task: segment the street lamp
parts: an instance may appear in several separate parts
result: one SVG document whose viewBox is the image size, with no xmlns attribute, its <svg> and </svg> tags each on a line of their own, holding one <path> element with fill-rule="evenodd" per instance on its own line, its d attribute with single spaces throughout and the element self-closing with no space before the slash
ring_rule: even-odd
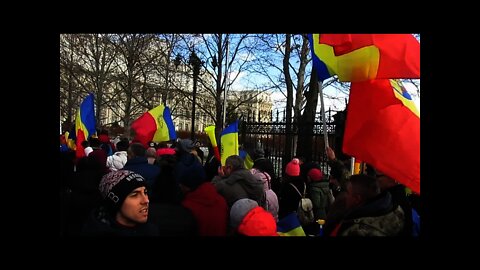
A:
<svg viewBox="0 0 480 270">
<path fill-rule="evenodd" d="M 197 84 L 198 76 L 200 71 L 200 67 L 202 63 L 201 61 L 194 51 L 190 54 L 189 63 L 191 66 L 192 64 L 193 72 L 193 95 L 192 110 L 191 131 L 191 140 L 194 141 L 195 129 L 195 114 L 196 96 Z"/>
<path fill-rule="evenodd" d="M 174 81 L 174 76 L 176 76 L 178 67 L 181 63 L 182 58 L 178 53 L 176 57 L 173 61 L 173 63 L 175 67 L 175 71 L 173 71 L 168 65 L 167 69 L 167 74 L 166 85 L 164 93 L 162 93 L 162 102 L 165 107 L 166 105 L 167 99 L 171 99 L 172 98 L 172 94 L 171 92 L 173 87 L 172 86 L 172 81 Z"/>
</svg>

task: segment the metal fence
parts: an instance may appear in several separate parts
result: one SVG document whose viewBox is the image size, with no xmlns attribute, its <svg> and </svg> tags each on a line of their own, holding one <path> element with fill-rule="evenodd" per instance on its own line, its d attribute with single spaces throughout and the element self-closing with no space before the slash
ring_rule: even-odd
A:
<svg viewBox="0 0 480 270">
<path fill-rule="evenodd" d="M 311 156 L 307 157 L 303 156 L 304 159 L 320 163 L 322 167 L 322 171 L 327 172 L 326 158 L 324 142 L 323 125 L 317 118 L 313 124 L 313 128 L 301 134 L 297 131 L 304 130 L 295 123 L 291 123 L 291 132 L 287 134 L 286 127 L 287 125 L 285 121 L 280 122 L 278 118 L 278 111 L 276 121 L 267 123 L 258 122 L 254 122 L 249 119 L 241 122 L 240 126 L 239 143 L 246 149 L 252 149 L 258 146 L 264 149 L 266 158 L 270 159 L 273 163 L 276 175 L 281 176 L 285 165 L 298 153 L 297 149 L 300 147 L 311 147 Z M 330 146 L 335 146 L 338 139 L 335 135 L 335 125 L 332 113 L 334 111 L 328 111 L 326 119 L 327 133 Z M 291 136 L 293 141 L 290 151 L 291 155 L 287 157 L 286 141 L 288 136 Z M 308 146 L 302 145 L 306 142 L 299 141 L 299 134 L 301 138 L 305 138 L 305 136 L 312 136 L 312 144 Z"/>
</svg>

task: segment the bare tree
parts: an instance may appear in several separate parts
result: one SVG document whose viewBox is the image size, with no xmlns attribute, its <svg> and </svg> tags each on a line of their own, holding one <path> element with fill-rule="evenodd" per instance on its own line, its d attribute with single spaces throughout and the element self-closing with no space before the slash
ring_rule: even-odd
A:
<svg viewBox="0 0 480 270">
<path fill-rule="evenodd" d="M 76 111 L 77 103 L 80 98 L 77 90 L 79 86 L 74 77 L 75 59 L 75 49 L 77 39 L 71 35 L 61 35 L 60 38 L 60 114 L 62 119 L 64 119 L 62 126 L 62 130 L 71 130 L 74 119 L 74 115 Z"/>
<path fill-rule="evenodd" d="M 106 92 L 110 87 L 110 85 L 113 81 L 112 72 L 114 60 L 116 56 L 115 50 L 109 44 L 109 36 L 102 34 L 77 34 L 73 35 L 63 35 L 62 51 L 66 52 L 70 55 L 65 55 L 61 54 L 61 76 L 68 76 L 71 85 L 73 80 L 80 88 L 79 92 L 71 90 L 73 95 L 79 96 L 76 101 L 78 106 L 87 93 L 93 93 L 95 98 L 96 112 L 95 118 L 99 126 L 102 122 L 102 112 L 105 106 L 109 101 L 106 97 Z"/>
<path fill-rule="evenodd" d="M 154 107 L 154 96 L 157 89 L 150 84 L 151 73 L 153 69 L 152 66 L 156 59 L 147 54 L 155 37 L 153 34 L 121 34 L 115 36 L 111 41 L 118 54 L 115 59 L 117 70 L 116 68 L 117 84 L 115 93 L 119 95 L 117 99 L 112 100 L 111 104 L 116 107 L 116 112 L 121 118 L 125 127 L 129 129 L 131 122 L 138 115 L 144 112 L 145 108 L 150 109 Z"/>
<path fill-rule="evenodd" d="M 198 83 L 197 96 L 201 99 L 196 104 L 199 115 L 207 116 L 216 126 L 218 133 L 226 123 L 223 123 L 223 104 L 225 91 L 233 85 L 240 76 L 248 72 L 248 68 L 251 61 L 255 46 L 255 40 L 252 35 L 244 34 L 229 34 L 218 33 L 214 34 L 178 35 L 182 43 L 178 48 L 182 60 L 188 68 L 187 72 L 187 76 L 191 77 L 192 71 L 192 67 L 188 64 L 188 60 L 193 52 L 201 59 L 202 64 Z M 239 106 L 248 102 L 254 98 L 254 96 L 248 99 L 238 99 L 230 100 L 226 109 L 226 115 L 231 115 Z M 186 91 L 180 87 L 176 92 L 191 103 L 192 99 L 191 91 Z"/>
</svg>

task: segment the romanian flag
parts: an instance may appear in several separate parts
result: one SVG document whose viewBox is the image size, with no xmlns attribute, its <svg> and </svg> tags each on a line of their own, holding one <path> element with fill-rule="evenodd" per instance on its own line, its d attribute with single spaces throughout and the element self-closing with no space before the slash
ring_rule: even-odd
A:
<svg viewBox="0 0 480 270">
<path fill-rule="evenodd" d="M 80 158 L 85 156 L 84 149 L 81 144 L 85 141 L 89 139 L 90 137 L 96 133 L 96 128 L 94 108 L 94 97 L 91 92 L 84 100 L 81 104 L 77 112 L 76 117 L 75 127 L 76 133 L 76 157 Z"/>
<path fill-rule="evenodd" d="M 294 211 L 277 222 L 277 233 L 281 236 L 306 236 L 306 235 L 295 212 Z"/>
<path fill-rule="evenodd" d="M 221 136 L 221 163 L 224 167 L 226 159 L 230 156 L 235 155 L 239 155 L 238 138 L 238 120 L 233 123 L 229 125 L 222 131 Z"/>
<path fill-rule="evenodd" d="M 348 81 L 353 82 L 377 79 L 388 79 L 407 78 L 416 79 L 420 78 L 420 44 L 412 34 L 311 34 L 309 37 L 311 47 L 313 64 L 317 71 L 320 79 L 324 80 L 336 74 L 340 81 Z"/>
<path fill-rule="evenodd" d="M 375 168 L 394 179 L 400 182 L 413 191 L 420 194 L 420 114 L 410 96 L 401 83 L 395 80 L 373 80 L 362 82 L 352 82 L 351 87 L 343 143 L 343 152 L 359 158 L 364 162 L 372 164 Z"/>
<path fill-rule="evenodd" d="M 176 139 L 176 134 L 173 122 L 171 116 L 169 108 L 164 106 L 162 104 L 145 113 L 132 123 L 131 127 L 135 132 L 135 136 L 134 140 L 140 142 L 144 145 L 147 146 L 149 142 L 161 142 L 168 141 Z"/>
</svg>

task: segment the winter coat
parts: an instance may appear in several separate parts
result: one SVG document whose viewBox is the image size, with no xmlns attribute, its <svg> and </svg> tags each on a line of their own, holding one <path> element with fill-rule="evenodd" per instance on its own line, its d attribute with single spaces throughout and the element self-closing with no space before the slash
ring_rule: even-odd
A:
<svg viewBox="0 0 480 270">
<path fill-rule="evenodd" d="M 328 206 L 328 198 L 330 190 L 329 189 L 329 183 L 326 181 L 314 181 L 316 182 L 311 182 L 307 185 L 307 189 L 308 197 L 312 200 L 313 209 L 315 220 L 322 219 L 326 220 L 326 210 Z"/>
<path fill-rule="evenodd" d="M 153 185 L 156 180 L 160 174 L 160 167 L 155 165 L 148 164 L 147 158 L 145 157 L 136 157 L 129 160 L 128 160 L 123 169 L 132 171 L 141 175 L 145 178 L 146 182 L 147 182 L 148 188 L 152 188 Z"/>
<path fill-rule="evenodd" d="M 158 230 L 153 224 L 147 223 L 138 224 L 137 226 L 133 227 L 127 227 L 120 224 L 116 222 L 112 216 L 101 206 L 93 211 L 84 225 L 83 229 L 82 234 L 86 236 L 158 236 Z"/>
<path fill-rule="evenodd" d="M 225 178 L 221 178 L 217 175 L 212 181 L 213 185 L 215 186 L 217 190 L 226 200 L 230 209 L 233 203 L 239 199 L 245 198 L 249 198 L 256 201 L 260 205 L 264 204 L 265 200 L 265 195 L 263 189 L 263 182 L 257 179 L 253 176 L 249 170 L 245 169 L 238 169 Z"/>
<path fill-rule="evenodd" d="M 381 193 L 368 202 L 350 210 L 345 216 L 338 228 L 336 235 L 343 236 L 398 236 L 404 227 L 405 219 L 404 212 L 400 206 L 394 206 L 392 203 L 392 198 L 390 193 Z M 333 233 L 335 236 L 335 231 Z"/>
<path fill-rule="evenodd" d="M 226 236 L 227 231 L 228 207 L 225 200 L 216 190 L 212 183 L 206 181 L 193 191 L 186 194 L 182 204 L 185 207 L 191 210 L 197 222 L 200 236 Z"/>
<path fill-rule="evenodd" d="M 260 170 L 256 168 L 252 168 L 250 171 L 255 177 L 263 182 L 263 186 L 265 193 L 266 201 L 266 205 L 265 209 L 273 215 L 276 221 L 278 221 L 278 217 L 279 205 L 278 198 L 276 194 L 271 188 L 271 182 L 272 180 L 269 174 Z"/>
</svg>

